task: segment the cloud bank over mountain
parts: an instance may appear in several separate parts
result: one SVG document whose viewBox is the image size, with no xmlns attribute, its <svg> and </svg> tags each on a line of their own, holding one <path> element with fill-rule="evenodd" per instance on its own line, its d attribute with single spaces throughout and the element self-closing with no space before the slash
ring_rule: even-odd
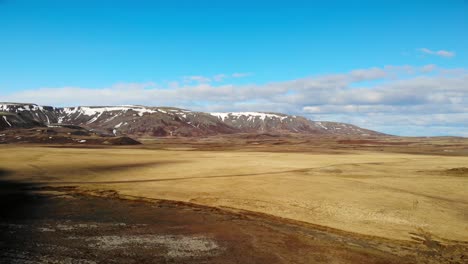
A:
<svg viewBox="0 0 468 264">
<path fill-rule="evenodd" d="M 154 106 L 171 106 L 211 112 L 234 111 L 264 111 L 303 115 L 313 120 L 322 120 L 344 122 L 392 134 L 405 135 L 449 135 L 468 136 L 468 69 L 449 69 L 430 64 L 422 66 L 387 66 L 353 70 L 348 72 L 306 77 L 298 79 L 259 84 L 238 84 L 230 83 L 233 79 L 250 77 L 251 73 L 220 74 L 208 77 L 196 75 L 183 77 L 179 80 L 163 83 L 146 82 L 142 83 L 118 83 L 109 87 L 97 88 L 75 87 L 50 87 L 25 90 L 9 94 L 0 94 L 0 101 L 29 102 L 47 105 L 72 106 L 81 105 L 109 105 L 138 104 Z"/>
</svg>

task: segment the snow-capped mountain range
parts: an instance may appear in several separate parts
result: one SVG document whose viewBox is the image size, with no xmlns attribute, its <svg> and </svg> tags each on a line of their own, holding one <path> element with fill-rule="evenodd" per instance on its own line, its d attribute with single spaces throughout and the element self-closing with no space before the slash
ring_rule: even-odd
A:
<svg viewBox="0 0 468 264">
<path fill-rule="evenodd" d="M 0 129 L 15 127 L 31 127 L 39 125 L 49 125 L 64 124 L 81 126 L 86 128 L 117 135 L 154 136 L 200 136 L 222 134 L 245 133 L 274 133 L 278 134 L 291 133 L 314 134 L 351 135 L 361 136 L 380 135 L 380 133 L 344 123 L 312 121 L 300 116 L 275 113 L 253 112 L 211 113 L 197 112 L 184 109 L 169 107 L 151 107 L 131 105 L 115 106 L 72 107 L 60 108 L 48 106 L 41 106 L 34 104 L 8 103 L 0 103 Z"/>
</svg>

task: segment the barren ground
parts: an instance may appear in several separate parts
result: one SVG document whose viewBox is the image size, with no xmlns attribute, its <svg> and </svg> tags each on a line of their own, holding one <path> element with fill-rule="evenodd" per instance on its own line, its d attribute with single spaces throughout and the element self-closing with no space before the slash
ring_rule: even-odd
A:
<svg viewBox="0 0 468 264">
<path fill-rule="evenodd" d="M 134 147 L 47 147 L 28 145 L 0 145 L 0 173 L 5 183 L 28 184 L 30 190 L 40 190 L 42 195 L 50 195 L 49 191 L 70 195 L 75 199 L 59 199 L 44 203 L 62 210 L 71 210 L 67 215 L 80 215 L 88 209 L 70 209 L 64 204 L 75 203 L 77 208 L 85 208 L 90 199 L 96 208 L 105 208 L 105 203 L 119 204 L 111 215 L 125 214 L 127 203 L 136 203 L 141 210 L 134 215 L 153 212 L 160 219 L 166 212 L 153 209 L 152 205 L 167 201 L 169 210 L 188 208 L 185 212 L 203 213 L 205 218 L 217 223 L 219 214 L 224 217 L 223 227 L 207 227 L 200 221 L 200 232 L 188 232 L 190 224 L 184 222 L 182 230 L 191 234 L 188 238 L 169 232 L 161 232 L 175 220 L 167 218 L 164 224 L 158 224 L 135 235 L 120 229 L 106 231 L 102 228 L 101 238 L 81 238 L 91 243 L 109 245 L 108 251 L 127 243 L 135 245 L 148 243 L 161 249 L 160 261 L 173 261 L 161 256 L 170 256 L 171 245 L 189 241 L 202 244 L 208 248 L 204 260 L 216 261 L 218 255 L 241 241 L 266 242 L 253 250 L 271 257 L 265 247 L 271 246 L 277 254 L 276 263 L 317 262 L 330 263 L 327 243 L 337 243 L 332 255 L 337 263 L 362 263 L 361 257 L 371 263 L 429 262 L 438 263 L 466 263 L 468 246 L 468 160 L 466 140 L 445 138 L 429 140 L 419 139 L 388 139 L 384 141 L 366 141 L 302 139 L 267 138 L 219 139 L 213 138 L 191 141 L 180 139 L 145 141 L 145 145 Z M 60 220 L 54 220 L 46 226 L 36 219 L 28 224 L 29 229 L 46 228 L 66 232 L 56 227 Z M 245 231 L 252 234 L 248 239 L 228 231 L 257 225 L 267 229 Z M 287 239 L 298 239 L 297 247 L 315 256 L 291 249 Z M 92 213 L 89 217 L 100 226 L 100 214 Z M 124 232 L 127 238 L 125 243 L 118 240 L 119 232 Z M 215 254 L 210 251 L 214 246 L 226 249 Z M 240 258 L 232 263 L 247 263 Z M 182 257 L 175 260 L 183 263 L 187 259 Z M 3 224 L 13 224 L 9 217 Z M 144 222 L 145 217 L 134 216 Z M 267 263 L 260 259 L 256 263 Z"/>
</svg>

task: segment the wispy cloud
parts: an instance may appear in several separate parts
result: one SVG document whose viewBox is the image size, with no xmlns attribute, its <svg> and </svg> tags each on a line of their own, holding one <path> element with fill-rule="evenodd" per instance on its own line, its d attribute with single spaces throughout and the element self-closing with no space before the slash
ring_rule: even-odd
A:
<svg viewBox="0 0 468 264">
<path fill-rule="evenodd" d="M 231 77 L 236 78 L 240 78 L 247 77 L 252 75 L 252 73 L 233 73 L 231 76 Z"/>
<path fill-rule="evenodd" d="M 347 122 L 373 129 L 383 129 L 384 132 L 408 135 L 420 135 L 425 132 L 435 134 L 467 135 L 468 122 L 468 69 L 446 69 L 431 65 L 417 67 L 404 65 L 353 70 L 349 72 L 309 77 L 281 82 L 251 85 L 240 85 L 203 81 L 207 78 L 192 78 L 197 81 L 193 83 L 180 83 L 176 82 L 165 85 L 151 83 L 121 83 L 105 88 L 97 89 L 77 87 L 45 88 L 27 90 L 8 95 L 0 94 L 0 101 L 33 102 L 60 106 L 89 105 L 139 104 L 154 106 L 167 105 L 202 111 L 258 111 L 281 112 L 306 116 L 314 120 L 325 120 Z M 227 81 L 227 74 L 216 78 Z M 360 86 L 363 81 L 366 85 Z"/>
<path fill-rule="evenodd" d="M 185 83 L 197 82 L 200 83 L 208 83 L 212 81 L 212 79 L 208 77 L 202 76 L 184 76 L 183 79 Z"/>
<path fill-rule="evenodd" d="M 235 78 L 242 78 L 247 77 L 252 75 L 252 73 L 234 73 L 230 74 L 219 74 L 212 76 L 203 76 L 199 75 L 189 76 L 184 76 L 182 80 L 186 83 L 194 83 L 192 82 L 201 83 L 222 82 L 228 79 Z"/>
<path fill-rule="evenodd" d="M 456 53 L 452 51 L 440 50 L 433 50 L 426 48 L 420 48 L 419 51 L 425 54 L 434 55 L 442 57 L 449 58 L 453 57 L 457 54 Z"/>
<path fill-rule="evenodd" d="M 226 74 L 218 74 L 214 76 L 213 77 L 212 79 L 217 82 L 221 82 L 222 81 L 228 77 Z"/>
</svg>

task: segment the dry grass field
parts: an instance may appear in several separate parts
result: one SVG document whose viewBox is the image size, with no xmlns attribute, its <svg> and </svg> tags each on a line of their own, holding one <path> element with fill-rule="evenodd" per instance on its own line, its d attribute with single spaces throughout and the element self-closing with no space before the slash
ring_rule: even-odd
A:
<svg viewBox="0 0 468 264">
<path fill-rule="evenodd" d="M 467 172 L 451 173 L 451 169 L 468 166 L 468 157 L 457 157 L 368 152 L 356 151 L 338 154 L 296 153 L 225 151 L 201 151 L 181 149 L 158 150 L 114 148 L 98 149 L 82 149 L 3 146 L 0 153 L 1 169 L 13 172 L 11 177 L 47 185 L 74 185 L 86 190 L 115 190 L 121 195 L 182 201 L 205 205 L 253 211 L 368 235 L 405 240 L 411 239 L 411 234 L 425 231 L 443 239 L 468 241 L 468 176 Z"/>
<path fill-rule="evenodd" d="M 401 240 L 410 240 L 427 233 L 441 241 L 468 241 L 468 172 L 462 168 L 468 166 L 468 158 L 464 156 L 419 155 L 366 150 L 343 149 L 336 153 L 273 151 L 267 147 L 262 151 L 238 148 L 227 150 L 198 150 L 193 147 L 176 146 L 161 148 L 136 147 L 130 148 L 74 148 L 3 145 L 0 150 L 0 168 L 9 180 L 32 182 L 44 186 L 75 186 L 84 192 L 114 191 L 123 197 L 139 197 L 180 201 L 232 210 L 247 210 L 365 235 Z"/>
</svg>

